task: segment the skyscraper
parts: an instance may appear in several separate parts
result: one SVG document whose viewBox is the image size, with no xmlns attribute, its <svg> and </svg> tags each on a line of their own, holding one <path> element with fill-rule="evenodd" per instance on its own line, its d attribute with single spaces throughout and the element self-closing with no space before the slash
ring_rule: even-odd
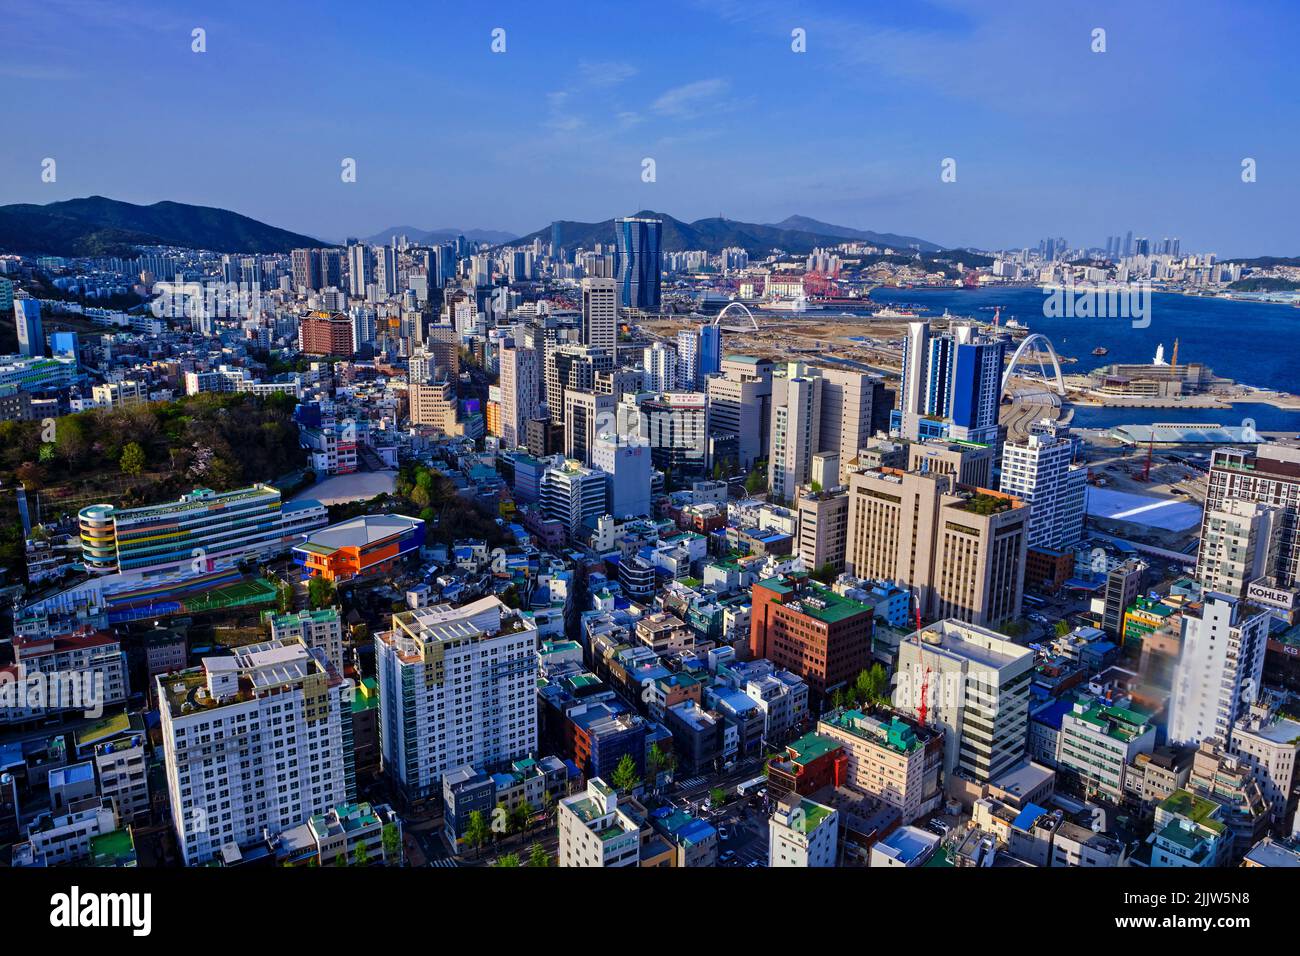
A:
<svg viewBox="0 0 1300 956">
<path fill-rule="evenodd" d="M 955 325 L 948 334 L 932 335 L 928 322 L 912 322 L 904 343 L 898 422 L 900 434 L 910 440 L 947 437 L 984 444 L 995 444 L 998 436 L 998 419 L 1004 343 L 979 336 L 971 324 Z"/>
<path fill-rule="evenodd" d="M 322 287 L 322 281 L 320 249 L 300 248 L 291 251 L 291 267 L 293 284 L 295 291 L 319 291 Z"/>
<path fill-rule="evenodd" d="M 541 373 L 539 355 L 536 350 L 512 343 L 502 347 L 500 352 L 501 432 L 502 444 L 506 449 L 526 444 L 526 423 L 537 415 Z"/>
<path fill-rule="evenodd" d="M 656 342 L 643 350 L 644 386 L 648 391 L 664 392 L 673 391 L 681 387 L 685 390 L 693 390 L 678 381 L 678 356 L 673 347 L 660 342 Z"/>
<path fill-rule="evenodd" d="M 15 294 L 13 305 L 20 355 L 38 357 L 45 355 L 45 345 L 39 300 L 23 292 Z"/>
<path fill-rule="evenodd" d="M 361 243 L 355 243 L 348 246 L 348 270 L 349 280 L 348 284 L 349 294 L 354 297 L 364 297 L 367 287 L 373 280 L 373 271 L 371 255 L 368 247 Z"/>
<path fill-rule="evenodd" d="M 397 293 L 398 286 L 397 265 L 397 258 L 395 250 L 389 245 L 376 247 L 376 281 L 382 294 L 393 295 Z"/>
<path fill-rule="evenodd" d="M 662 220 L 641 218 L 621 218 L 615 220 L 617 250 L 615 260 L 615 268 L 620 291 L 620 304 L 625 308 L 632 308 L 647 312 L 658 312 L 660 303 Z"/>
<path fill-rule="evenodd" d="M 584 278 L 581 283 L 582 307 L 582 344 L 591 347 L 608 349 L 612 357 L 617 355 L 617 313 L 618 305 L 616 284 L 613 279 Z"/>
</svg>

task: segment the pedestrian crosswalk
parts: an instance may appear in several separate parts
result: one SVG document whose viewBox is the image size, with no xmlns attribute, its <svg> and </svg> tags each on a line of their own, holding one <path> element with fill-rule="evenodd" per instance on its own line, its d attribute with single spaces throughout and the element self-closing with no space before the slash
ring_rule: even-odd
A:
<svg viewBox="0 0 1300 956">
<path fill-rule="evenodd" d="M 456 860 L 449 858 L 443 858 L 430 861 L 430 867 L 450 868 L 454 868 L 459 866 Z"/>
<path fill-rule="evenodd" d="M 697 775 L 678 782 L 678 786 L 683 789 L 690 789 L 698 786 L 708 780 L 707 776 L 701 775 Z"/>
</svg>

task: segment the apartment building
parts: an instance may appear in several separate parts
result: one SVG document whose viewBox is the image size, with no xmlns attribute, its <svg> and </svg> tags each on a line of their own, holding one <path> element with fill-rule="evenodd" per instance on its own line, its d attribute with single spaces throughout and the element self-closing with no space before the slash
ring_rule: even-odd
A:
<svg viewBox="0 0 1300 956">
<path fill-rule="evenodd" d="M 456 608 L 448 604 L 394 613 L 391 630 L 376 635 L 376 670 L 379 684 L 380 730 L 384 765 L 391 777 L 413 800 L 435 795 L 446 770 L 464 765 L 491 766 L 526 756 L 536 749 L 538 732 L 535 683 L 537 674 L 536 627 L 530 618 L 508 608 L 494 595 Z"/>
<path fill-rule="evenodd" d="M 313 610 L 302 610 L 296 613 L 284 614 L 267 613 L 272 640 L 281 641 L 298 640 L 308 647 L 320 647 L 325 653 L 328 661 L 339 674 L 344 672 L 344 659 L 343 625 L 340 608 L 335 606 Z"/>
<path fill-rule="evenodd" d="M 172 821 L 185 865 L 206 864 L 228 844 L 249 845 L 269 831 L 284 831 L 355 797 L 350 712 L 353 684 L 331 668 L 323 651 L 295 641 L 270 641 L 237 648 L 232 655 L 204 658 L 200 667 L 156 677 L 165 767 Z"/>
<path fill-rule="evenodd" d="M 838 863 L 839 811 L 797 794 L 790 794 L 781 800 L 769 819 L 768 866 L 773 867 L 835 867 Z"/>
</svg>

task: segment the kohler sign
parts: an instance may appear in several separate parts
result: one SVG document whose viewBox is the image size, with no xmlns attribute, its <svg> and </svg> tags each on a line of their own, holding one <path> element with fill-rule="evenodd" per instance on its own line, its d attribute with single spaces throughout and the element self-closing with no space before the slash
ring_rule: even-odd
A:
<svg viewBox="0 0 1300 956">
<path fill-rule="evenodd" d="M 1281 589 L 1269 586 L 1261 582 L 1255 582 L 1248 586 L 1247 599 L 1288 611 L 1295 610 L 1297 603 L 1297 598 L 1300 593 L 1295 590 Z"/>
</svg>

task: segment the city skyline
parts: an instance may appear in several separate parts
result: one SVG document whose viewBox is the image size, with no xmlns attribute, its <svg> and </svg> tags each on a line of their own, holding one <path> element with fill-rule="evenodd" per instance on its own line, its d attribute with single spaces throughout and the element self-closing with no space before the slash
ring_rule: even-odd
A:
<svg viewBox="0 0 1300 956">
<path fill-rule="evenodd" d="M 865 13 L 844 5 L 672 4 L 656 17 L 610 9 L 599 22 L 547 18 L 525 7 L 490 13 L 381 11 L 340 31 L 329 3 L 312 19 L 262 8 L 248 18 L 181 7 L 162 12 L 79 3 L 59 4 L 63 16 L 9 12 L 20 43 L 0 71 L 15 94 L 14 120 L 25 131 L 20 146 L 0 158 L 0 201 L 45 203 L 94 193 L 141 204 L 169 200 L 221 207 L 332 242 L 401 225 L 493 229 L 524 235 L 559 218 L 593 222 L 650 208 L 687 220 L 719 215 L 742 221 L 776 222 L 794 213 L 850 227 L 918 236 L 948 247 L 1015 248 L 1053 234 L 1090 247 L 1129 230 L 1227 256 L 1286 255 L 1297 186 L 1281 173 L 1298 135 L 1283 123 L 1287 40 L 1295 35 L 1296 14 L 1277 3 L 1248 23 L 1159 3 L 1134 11 L 1113 4 L 1073 13 L 1014 4 L 991 11 L 957 1 Z M 40 179 L 45 158 L 57 160 L 57 181 Z M 355 159 L 356 182 L 342 182 L 340 164 Z M 1255 182 L 1242 182 L 1242 160 L 1255 160 Z M 955 160 L 956 181 L 941 180 L 943 160 Z M 191 51 L 195 28 L 204 29 L 204 53 Z M 1106 52 L 1093 53 L 1097 28 L 1106 30 Z M 307 99 L 294 104 L 304 76 L 313 78 Z M 654 182 L 643 181 L 645 159 L 653 159 Z M 492 52 L 498 27 L 504 52 Z"/>
</svg>

